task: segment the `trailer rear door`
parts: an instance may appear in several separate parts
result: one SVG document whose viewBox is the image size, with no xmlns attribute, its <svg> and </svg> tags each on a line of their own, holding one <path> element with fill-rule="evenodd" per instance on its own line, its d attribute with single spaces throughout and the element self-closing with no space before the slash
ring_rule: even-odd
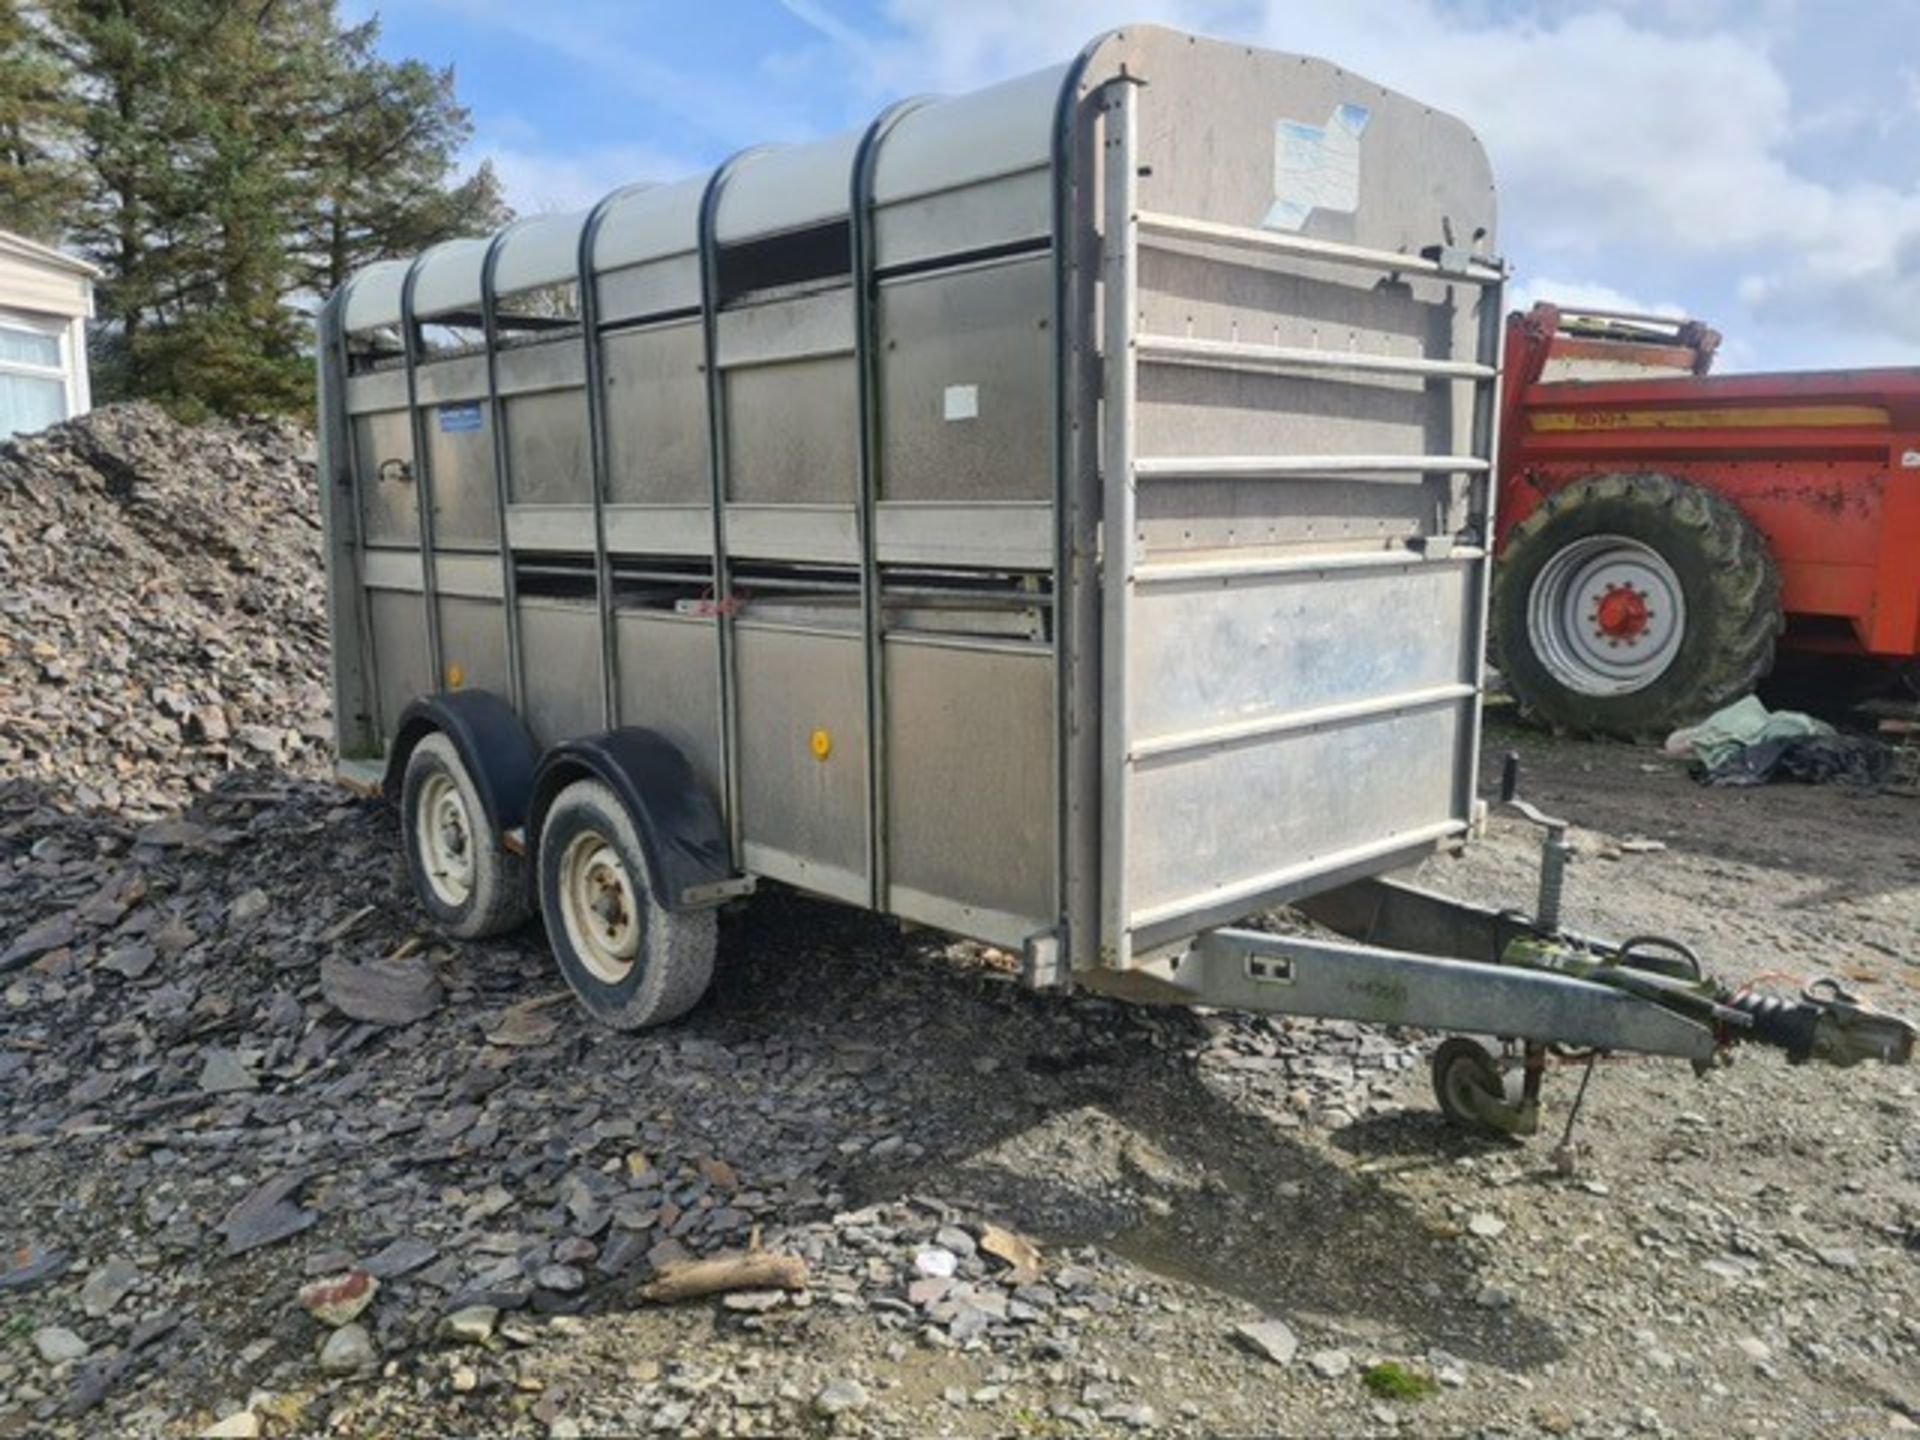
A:
<svg viewBox="0 0 1920 1440">
<path fill-rule="evenodd" d="M 1250 55 L 1245 64 L 1211 64 L 1184 85 L 1179 55 L 1139 67 L 1149 83 L 1111 82 L 1103 99 L 1103 236 L 1101 961 L 1111 966 L 1215 924 L 1415 858 L 1472 820 L 1484 630 L 1501 267 L 1486 259 L 1492 220 L 1483 157 L 1465 128 L 1319 62 Z M 1297 206 L 1285 194 L 1288 129 L 1315 129 L 1273 112 L 1276 95 L 1293 114 L 1330 116 L 1319 143 L 1356 168 L 1348 214 L 1327 177 Z M 1234 152 L 1236 134 L 1273 164 L 1273 192 Z M 1468 234 L 1483 230 L 1477 254 L 1449 246 L 1448 228 Z M 1434 204 L 1470 196 L 1443 224 Z"/>
</svg>

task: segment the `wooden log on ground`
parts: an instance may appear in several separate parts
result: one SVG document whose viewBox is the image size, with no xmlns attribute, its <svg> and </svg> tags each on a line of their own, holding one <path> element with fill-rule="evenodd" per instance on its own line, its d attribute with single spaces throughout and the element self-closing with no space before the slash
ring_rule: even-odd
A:
<svg viewBox="0 0 1920 1440">
<path fill-rule="evenodd" d="M 756 1250 L 743 1253 L 669 1263 L 638 1292 L 643 1299 L 665 1303 L 714 1294 L 745 1290 L 803 1290 L 809 1284 L 809 1269 L 803 1256 Z"/>
</svg>

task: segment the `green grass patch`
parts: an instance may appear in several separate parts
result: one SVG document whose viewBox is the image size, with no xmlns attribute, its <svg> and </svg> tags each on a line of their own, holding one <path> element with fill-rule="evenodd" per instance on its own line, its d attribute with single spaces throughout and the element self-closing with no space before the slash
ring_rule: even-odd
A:
<svg viewBox="0 0 1920 1440">
<path fill-rule="evenodd" d="M 1390 1361 L 1373 1365 L 1364 1371 L 1361 1378 L 1367 1389 L 1376 1396 L 1385 1400 L 1408 1401 L 1419 1401 L 1437 1392 L 1440 1387 L 1437 1381 L 1425 1372 Z"/>
</svg>

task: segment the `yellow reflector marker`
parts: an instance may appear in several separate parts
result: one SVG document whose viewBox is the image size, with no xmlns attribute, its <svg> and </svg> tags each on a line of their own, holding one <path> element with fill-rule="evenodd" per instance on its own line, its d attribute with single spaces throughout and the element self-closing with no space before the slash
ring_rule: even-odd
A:
<svg viewBox="0 0 1920 1440">
<path fill-rule="evenodd" d="M 830 757 L 832 750 L 832 738 L 829 731 L 822 729 L 817 729 L 812 732 L 810 739 L 810 750 L 816 760 L 825 761 Z"/>
<path fill-rule="evenodd" d="M 452 663 L 447 666 L 446 677 L 449 688 L 458 689 L 463 685 L 465 676 L 463 667 L 457 663 Z"/>
</svg>

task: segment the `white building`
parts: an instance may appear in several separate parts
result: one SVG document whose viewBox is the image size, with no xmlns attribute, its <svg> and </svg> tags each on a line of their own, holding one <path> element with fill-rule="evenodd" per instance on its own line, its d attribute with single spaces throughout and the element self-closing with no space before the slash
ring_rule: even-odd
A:
<svg viewBox="0 0 1920 1440">
<path fill-rule="evenodd" d="M 90 405 L 85 326 L 93 311 L 93 283 L 100 273 L 96 266 L 15 234 L 0 229 L 0 441 L 13 434 L 38 430 L 86 411 Z"/>
</svg>

